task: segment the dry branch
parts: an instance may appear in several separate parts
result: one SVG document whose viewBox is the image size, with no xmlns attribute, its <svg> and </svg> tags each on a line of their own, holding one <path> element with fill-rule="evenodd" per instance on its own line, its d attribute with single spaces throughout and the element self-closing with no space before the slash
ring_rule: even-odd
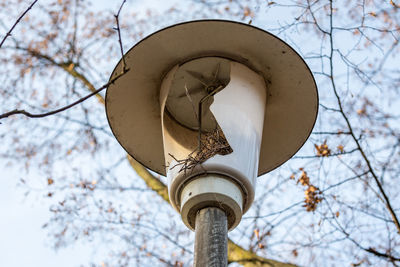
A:
<svg viewBox="0 0 400 267">
<path fill-rule="evenodd" d="M 208 159 L 218 154 L 221 155 L 226 155 L 232 153 L 233 151 L 226 138 L 222 130 L 218 124 L 214 131 L 205 134 L 201 137 L 201 141 L 198 148 L 188 155 L 187 159 L 176 159 L 173 155 L 169 154 L 177 163 L 173 166 L 169 168 L 172 169 L 178 166 L 182 166 L 178 172 L 192 170 L 198 165 L 204 162 Z"/>
<path fill-rule="evenodd" d="M 44 113 L 36 114 L 31 113 L 24 110 L 18 110 L 16 109 L 5 113 L 0 115 L 0 119 L 6 118 L 13 115 L 20 114 L 24 115 L 31 118 L 41 118 L 56 114 L 60 112 L 64 111 L 74 106 L 83 102 L 106 88 L 111 84 L 124 75 L 130 70 L 128 69 L 116 76 L 110 81 L 98 89 L 84 97 L 68 105 L 58 109 L 48 112 Z"/>
<path fill-rule="evenodd" d="M 119 16 L 122 9 L 126 1 L 127 0 L 123 0 L 118 11 L 116 15 L 114 15 L 115 19 L 116 19 L 116 23 L 117 27 L 115 28 L 113 28 L 117 31 L 118 35 L 118 38 L 121 54 L 123 66 L 123 72 L 125 72 L 127 70 L 125 58 L 123 50 L 123 48 L 121 36 L 119 20 Z"/>
<path fill-rule="evenodd" d="M 36 0 L 32 2 L 32 3 L 22 14 L 16 21 L 10 29 L 6 34 L 2 40 L 0 44 L 0 48 L 1 48 L 6 39 L 10 36 L 11 36 L 11 32 L 13 31 L 16 26 L 21 20 L 28 12 L 36 3 L 39 0 Z"/>
<path fill-rule="evenodd" d="M 332 0 L 330 2 L 330 29 L 328 33 L 330 45 L 330 53 L 329 57 L 330 69 L 330 82 L 333 89 L 334 94 L 336 98 L 340 113 L 345 121 L 351 136 L 367 166 L 369 171 L 378 187 L 379 190 L 384 199 L 385 205 L 388 211 L 392 218 L 394 224 L 397 230 L 398 234 L 400 234 L 400 223 L 396 213 L 393 208 L 391 202 L 378 178 L 377 174 L 372 166 L 370 161 L 366 155 L 363 148 L 361 146 L 359 139 L 355 136 L 354 131 L 352 125 L 343 108 L 342 101 L 337 90 L 336 84 L 334 78 L 333 55 L 335 51 L 333 37 L 333 29 L 334 31 L 333 22 L 333 12 L 334 12 Z"/>
<path fill-rule="evenodd" d="M 129 70 L 126 66 L 125 58 L 123 52 L 123 46 L 120 31 L 119 20 L 119 16 L 124 4 L 125 4 L 126 0 L 123 0 L 119 9 L 116 15 L 114 15 L 116 20 L 116 25 L 117 25 L 115 29 L 118 33 L 119 40 L 118 40 L 122 56 L 123 68 L 122 72 L 116 76 L 107 83 L 98 89 L 94 89 L 94 85 L 90 88 L 92 92 L 86 96 L 68 105 L 55 110 L 44 113 L 36 114 L 31 113 L 25 110 L 21 110 L 15 109 L 11 111 L 4 113 L 0 115 L 0 120 L 8 117 L 13 115 L 20 114 L 24 115 L 30 118 L 41 118 L 56 114 L 60 112 L 64 111 L 75 106 L 76 105 L 81 103 L 93 96 L 97 94 L 106 88 L 128 72 Z M 5 39 L 9 36 L 11 32 L 22 18 L 33 6 L 38 0 L 35 0 L 28 8 L 19 18 L 1 42 L 0 47 L 4 43 Z M 69 72 L 71 72 L 70 68 L 64 64 L 58 64 L 53 61 L 50 57 L 43 56 L 40 58 L 44 58 L 51 62 L 52 62 L 61 67 Z M 31 51 L 28 49 L 33 55 L 39 54 L 35 51 Z M 82 79 L 85 81 L 88 83 L 87 79 Z"/>
</svg>

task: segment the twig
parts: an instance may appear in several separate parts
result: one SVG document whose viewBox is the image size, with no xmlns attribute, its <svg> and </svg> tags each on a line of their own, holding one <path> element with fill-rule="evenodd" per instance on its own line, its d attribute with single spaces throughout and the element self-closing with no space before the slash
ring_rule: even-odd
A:
<svg viewBox="0 0 400 267">
<path fill-rule="evenodd" d="M 352 150 L 340 152 L 339 153 L 335 153 L 324 155 L 314 155 L 298 156 L 294 156 L 291 158 L 295 159 L 299 159 L 316 158 L 322 158 L 335 157 L 343 155 L 350 154 L 359 150 L 358 146 L 357 148 L 352 149 Z"/>
<path fill-rule="evenodd" d="M 202 126 L 202 110 L 203 102 L 207 100 L 208 98 L 213 96 L 217 93 L 221 91 L 226 86 L 223 84 L 221 84 L 217 86 L 213 85 L 209 86 L 208 85 L 205 89 L 208 94 L 202 98 L 199 102 L 198 106 L 198 123 L 199 127 L 198 134 L 198 143 L 199 149 L 201 152 L 202 148 L 201 142 Z"/>
<path fill-rule="evenodd" d="M 334 225 L 331 221 L 332 226 L 333 226 L 344 234 L 347 239 L 349 240 L 359 248 L 369 253 L 376 255 L 376 256 L 389 259 L 393 263 L 396 261 L 400 261 L 400 258 L 397 258 L 388 253 L 390 252 L 384 253 L 380 252 L 375 249 L 371 247 L 367 248 L 363 246 L 350 236 L 352 235 L 346 231 L 340 223 L 336 216 L 332 216 L 333 220 L 335 221 L 336 225 Z M 328 208 L 333 215 L 334 213 L 330 205 L 328 201 L 327 203 L 326 201 Z"/>
<path fill-rule="evenodd" d="M 351 124 L 343 109 L 342 102 L 336 87 L 336 84 L 333 78 L 333 55 L 334 51 L 333 46 L 334 46 L 333 41 L 333 5 L 332 0 L 330 0 L 330 32 L 328 33 L 330 42 L 330 53 L 329 57 L 330 61 L 330 81 L 338 104 L 339 110 L 341 114 L 344 119 L 349 130 L 350 134 L 354 141 L 372 176 L 377 186 L 385 201 L 385 205 L 389 212 L 391 216 L 399 235 L 400 233 L 400 224 L 399 220 L 383 187 L 378 178 L 378 177 L 373 168 L 370 161 L 362 148 L 360 143 L 358 139 L 355 135 Z"/>
<path fill-rule="evenodd" d="M 92 83 L 81 73 L 77 71 L 75 67 L 71 68 L 69 67 L 72 62 L 58 62 L 54 60 L 54 59 L 47 55 L 39 53 L 40 52 L 27 48 L 22 48 L 17 46 L 15 49 L 18 49 L 27 52 L 28 54 L 41 60 L 44 60 L 55 66 L 59 67 L 65 71 L 70 75 L 76 79 L 80 81 L 93 93 L 96 89 Z M 105 102 L 102 96 L 98 94 L 96 96 L 98 99 L 100 103 L 105 104 Z"/>
<path fill-rule="evenodd" d="M 313 132 L 310 134 L 317 135 L 350 135 L 350 132 L 336 131 L 338 132 Z"/>
<path fill-rule="evenodd" d="M 10 36 L 11 36 L 11 32 L 13 31 L 16 26 L 20 21 L 27 13 L 36 3 L 39 0 L 36 0 L 32 2 L 32 3 L 23 13 L 16 21 L 14 24 L 6 34 L 2 40 L 0 44 L 0 48 L 1 48 L 6 39 Z"/>
<path fill-rule="evenodd" d="M 217 125 L 216 129 L 213 131 L 205 134 L 200 142 L 201 146 L 199 146 L 194 150 L 184 159 L 178 159 L 170 153 L 169 155 L 177 162 L 174 166 L 170 167 L 170 170 L 178 166 L 181 166 L 179 172 L 184 171 L 186 176 L 186 170 L 193 170 L 198 165 L 200 165 L 208 159 L 218 154 L 221 155 L 226 155 L 232 153 L 233 151 L 228 142 L 219 125 Z"/>
<path fill-rule="evenodd" d="M 118 34 L 118 40 L 119 42 L 122 59 L 123 67 L 123 72 L 127 71 L 126 70 L 126 63 L 124 54 L 123 50 L 123 46 L 122 44 L 120 28 L 119 21 L 119 16 L 123 6 L 125 4 L 126 0 L 123 0 L 117 13 L 117 14 L 113 16 L 115 17 L 117 26 L 117 27 L 113 29 L 116 30 Z"/>
<path fill-rule="evenodd" d="M 188 99 L 191 104 L 195 117 L 198 119 L 198 115 L 196 109 L 196 108 L 191 97 L 186 84 L 185 83 L 184 89 L 185 87 L 185 92 Z"/>
<path fill-rule="evenodd" d="M 122 72 L 116 76 L 107 83 L 98 89 L 95 90 L 86 96 L 68 105 L 58 109 L 49 112 L 37 114 L 33 114 L 24 110 L 20 110 L 16 109 L 5 113 L 0 115 L 0 120 L 16 114 L 21 114 L 31 118 L 41 118 L 56 114 L 63 111 L 68 109 L 78 104 L 83 102 L 93 96 L 98 94 L 98 93 L 106 88 L 128 72 L 130 70 L 126 66 L 125 60 L 123 52 L 123 47 L 120 33 L 119 20 L 119 15 L 126 0 L 124 0 L 121 5 L 118 11 L 117 15 L 115 15 L 117 26 L 116 30 L 117 30 L 119 37 L 119 41 L 120 49 L 122 54 L 123 68 Z M 3 40 L 1 44 L 3 43 L 5 39 L 13 29 L 19 21 L 32 7 L 38 0 L 35 0 L 31 5 L 21 16 L 7 34 Z M 51 61 L 51 59 L 47 59 Z"/>
<path fill-rule="evenodd" d="M 6 113 L 0 115 L 0 119 L 6 118 L 12 115 L 21 114 L 31 118 L 41 118 L 56 114 L 63 111 L 68 109 L 78 104 L 83 102 L 106 88 L 128 72 L 129 70 L 128 68 L 127 70 L 114 77 L 114 78 L 104 85 L 95 91 L 80 99 L 68 105 L 50 112 L 38 114 L 33 114 L 24 110 L 18 110 L 16 109 Z"/>
</svg>

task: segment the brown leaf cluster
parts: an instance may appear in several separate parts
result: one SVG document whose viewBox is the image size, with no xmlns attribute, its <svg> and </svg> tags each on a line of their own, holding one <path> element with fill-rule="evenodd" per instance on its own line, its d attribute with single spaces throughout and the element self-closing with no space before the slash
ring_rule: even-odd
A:
<svg viewBox="0 0 400 267">
<path fill-rule="evenodd" d="M 302 169 L 301 168 L 302 172 L 297 182 L 306 187 L 305 194 L 305 198 L 303 207 L 305 207 L 308 212 L 316 210 L 317 206 L 322 200 L 323 199 L 321 195 L 322 193 L 319 189 L 319 188 L 310 183 L 310 179 L 306 172 Z M 291 179 L 293 179 L 293 176 L 291 176 Z"/>
<path fill-rule="evenodd" d="M 257 243 L 256 243 L 259 249 L 263 249 L 267 246 L 262 242 L 265 236 L 269 236 L 271 235 L 270 231 L 267 232 L 261 235 L 260 234 L 260 230 L 257 228 L 253 230 L 254 234 L 254 235 L 257 239 Z"/>
<path fill-rule="evenodd" d="M 312 185 L 311 185 L 306 189 L 305 194 L 305 204 L 302 206 L 305 206 L 307 211 L 315 211 L 317 207 L 317 204 L 321 202 L 322 201 L 322 197 L 319 195 L 321 194 L 320 190 L 316 187 Z"/>
<path fill-rule="evenodd" d="M 93 180 L 92 182 L 86 181 L 80 181 L 80 183 L 76 185 L 76 187 L 84 189 L 88 189 L 92 191 L 95 189 L 97 181 Z"/>
<path fill-rule="evenodd" d="M 52 178 L 48 178 L 47 180 L 47 184 L 50 185 L 51 185 L 55 182 L 54 181 Z"/>
<path fill-rule="evenodd" d="M 326 143 L 326 139 L 323 144 L 319 145 L 316 144 L 314 145 L 317 151 L 317 156 L 324 157 L 328 157 L 331 153 L 331 151 Z"/>
</svg>

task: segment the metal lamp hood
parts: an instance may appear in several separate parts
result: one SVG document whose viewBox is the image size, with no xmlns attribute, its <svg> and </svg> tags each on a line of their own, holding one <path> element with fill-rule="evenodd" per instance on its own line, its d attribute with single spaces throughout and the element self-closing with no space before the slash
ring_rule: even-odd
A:
<svg viewBox="0 0 400 267">
<path fill-rule="evenodd" d="M 106 95 L 106 109 L 108 121 L 117 140 L 131 156 L 148 168 L 162 175 L 166 175 L 160 109 L 160 87 L 164 77 L 174 66 L 202 57 L 222 57 L 245 65 L 263 77 L 267 88 L 267 102 L 265 110 L 258 174 L 259 176 L 272 170 L 284 163 L 298 151 L 310 135 L 316 119 L 318 110 L 318 92 L 313 76 L 305 62 L 290 46 L 270 33 L 250 25 L 231 21 L 219 20 L 202 20 L 177 24 L 154 33 L 138 43 L 125 54 L 126 66 L 132 70 L 108 87 Z M 111 78 L 119 74 L 123 68 L 121 60 L 112 73 Z"/>
</svg>

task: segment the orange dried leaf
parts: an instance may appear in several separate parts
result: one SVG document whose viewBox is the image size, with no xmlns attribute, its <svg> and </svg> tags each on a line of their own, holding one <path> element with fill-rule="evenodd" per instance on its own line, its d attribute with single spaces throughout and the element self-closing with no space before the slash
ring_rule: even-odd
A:
<svg viewBox="0 0 400 267">
<path fill-rule="evenodd" d="M 259 229 L 255 229 L 254 232 L 254 233 L 258 240 L 259 238 Z"/>
<path fill-rule="evenodd" d="M 48 185 L 52 185 L 54 182 L 55 181 L 51 178 L 48 178 L 47 181 Z"/>
<path fill-rule="evenodd" d="M 306 172 L 304 171 L 303 170 L 300 179 L 299 177 L 298 184 L 299 182 L 304 186 L 309 185 L 309 177 L 308 177 Z"/>
<path fill-rule="evenodd" d="M 393 1 L 391 0 L 390 3 L 391 5 L 397 8 L 400 8 L 400 5 L 398 5 Z"/>
<path fill-rule="evenodd" d="M 330 150 L 327 144 L 326 143 L 326 139 L 323 144 L 320 145 L 314 144 L 314 148 L 315 147 L 317 151 L 316 152 L 317 156 L 323 156 L 321 157 L 328 156 L 329 156 L 331 151 Z"/>
<path fill-rule="evenodd" d="M 359 109 L 357 110 L 357 114 L 361 116 L 361 115 L 365 115 L 366 113 L 366 111 L 364 107 L 363 109 Z"/>
<path fill-rule="evenodd" d="M 315 192 L 317 189 L 315 186 L 311 185 L 308 190 L 311 192 Z"/>
<path fill-rule="evenodd" d="M 69 70 L 67 71 L 72 71 L 75 65 L 72 63 L 70 64 L 69 65 L 67 69 Z"/>
<path fill-rule="evenodd" d="M 245 17 L 250 16 L 251 11 L 250 10 L 247 6 L 246 8 L 245 6 L 243 14 Z"/>
</svg>

